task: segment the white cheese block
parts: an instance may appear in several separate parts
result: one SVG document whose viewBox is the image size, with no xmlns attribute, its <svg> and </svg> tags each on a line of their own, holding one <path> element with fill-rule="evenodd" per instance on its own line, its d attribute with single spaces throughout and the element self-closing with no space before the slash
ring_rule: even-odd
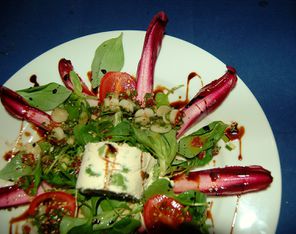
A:
<svg viewBox="0 0 296 234">
<path fill-rule="evenodd" d="M 132 147 L 126 144 L 120 144 L 108 142 L 101 142 L 97 143 L 89 143 L 85 146 L 85 150 L 82 161 L 76 187 L 83 192 L 90 191 L 109 192 L 126 196 L 130 196 L 137 199 L 140 199 L 144 190 L 152 181 L 153 173 L 153 169 L 157 162 L 149 153 L 143 152 L 139 149 L 135 147 Z"/>
</svg>

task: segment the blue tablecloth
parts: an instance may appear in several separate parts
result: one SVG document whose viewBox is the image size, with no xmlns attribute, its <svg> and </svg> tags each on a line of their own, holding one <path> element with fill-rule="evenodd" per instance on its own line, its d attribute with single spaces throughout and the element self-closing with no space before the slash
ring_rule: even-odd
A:
<svg viewBox="0 0 296 234">
<path fill-rule="evenodd" d="M 283 182 L 281 210 L 277 233 L 292 233 L 296 228 L 295 216 L 296 204 L 293 193 L 296 189 L 296 174 L 295 135 L 296 125 L 294 119 L 296 112 L 296 23 L 296 0 L 290 0 L 217 0 L 151 1 L 131 0 L 93 1 L 88 0 L 62 1 L 37 1 L 11 0 L 0 3 L 0 75 L 2 84 L 19 69 L 34 58 L 51 48 L 69 40 L 92 33 L 121 29 L 146 30 L 147 24 L 153 15 L 160 10 L 164 10 L 169 16 L 169 23 L 166 30 L 167 34 L 180 38 L 197 45 L 214 55 L 224 62 L 235 67 L 244 81 L 257 98 L 270 122 L 279 149 Z"/>
</svg>

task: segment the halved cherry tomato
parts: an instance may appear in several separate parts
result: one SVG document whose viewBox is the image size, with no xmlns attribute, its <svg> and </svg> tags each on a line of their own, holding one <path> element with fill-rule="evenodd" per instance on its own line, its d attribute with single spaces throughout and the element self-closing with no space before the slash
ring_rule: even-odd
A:
<svg viewBox="0 0 296 234">
<path fill-rule="evenodd" d="M 72 195 L 62 191 L 56 191 L 52 192 L 48 192 L 38 195 L 31 203 L 28 210 L 28 214 L 30 215 L 34 215 L 39 205 L 44 202 L 48 200 L 49 204 L 47 208 L 47 212 L 50 209 L 62 209 L 66 212 L 71 216 L 74 216 L 76 206 L 75 202 L 75 198 Z"/>
<path fill-rule="evenodd" d="M 155 195 L 150 198 L 144 205 L 144 213 L 143 215 L 146 228 L 149 233 L 160 233 L 165 232 L 169 230 L 176 230 L 183 224 L 192 220 L 192 216 L 190 214 L 185 208 L 184 206 L 174 199 L 163 195 Z"/>
<path fill-rule="evenodd" d="M 109 93 L 114 93 L 118 94 L 127 92 L 127 90 L 132 91 L 136 90 L 136 83 L 135 78 L 134 78 L 130 75 L 128 73 L 122 72 L 108 72 L 102 77 L 99 89 L 99 98 L 102 103 L 104 99 L 108 94 Z"/>
<path fill-rule="evenodd" d="M 39 195 L 34 198 L 30 204 L 28 209 L 21 215 L 15 218 L 11 219 L 10 223 L 13 223 L 24 220 L 35 215 L 37 211 L 38 208 L 43 204 L 46 208 L 44 212 L 49 213 L 55 210 L 59 210 L 62 214 L 66 215 L 74 216 L 75 212 L 76 206 L 75 198 L 72 195 L 62 191 L 55 191 L 53 192 L 46 192 Z"/>
</svg>

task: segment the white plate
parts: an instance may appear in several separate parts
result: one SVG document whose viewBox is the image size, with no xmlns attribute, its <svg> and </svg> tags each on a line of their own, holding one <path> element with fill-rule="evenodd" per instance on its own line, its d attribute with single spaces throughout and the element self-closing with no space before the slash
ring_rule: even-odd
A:
<svg viewBox="0 0 296 234">
<path fill-rule="evenodd" d="M 267 190 L 242 196 L 239 201 L 237 213 L 235 212 L 237 197 L 214 198 L 212 211 L 215 228 L 215 233 L 230 233 L 235 213 L 236 218 L 233 233 L 275 233 L 280 209 L 281 189 L 281 176 L 279 158 L 274 138 L 270 126 L 262 109 L 253 95 L 240 78 L 237 84 L 224 103 L 213 113 L 197 125 L 196 128 L 215 120 L 222 120 L 226 122 L 236 121 L 245 127 L 246 131 L 242 141 L 242 149 L 243 161 L 238 161 L 238 147 L 233 151 L 223 150 L 215 159 L 215 164 L 211 163 L 208 167 L 231 165 L 260 165 L 271 171 L 274 179 L 273 183 Z M 77 73 L 84 78 L 90 69 L 91 62 L 96 48 L 99 44 L 108 39 L 118 36 L 121 31 L 112 31 L 85 36 L 63 44 L 41 55 L 25 66 L 7 81 L 5 85 L 15 90 L 33 85 L 29 81 L 29 77 L 33 74 L 37 74 L 37 79 L 40 85 L 53 81 L 61 83 L 58 73 L 58 61 L 63 57 L 71 60 Z M 172 87 L 182 84 L 186 84 L 186 78 L 190 72 L 198 72 L 205 84 L 219 77 L 225 73 L 226 69 L 225 65 L 216 58 L 198 47 L 176 38 L 165 36 L 155 70 L 155 86 L 161 84 L 167 87 Z M 139 31 L 123 31 L 123 39 L 125 55 L 125 64 L 123 70 L 135 75 L 142 48 L 145 32 Z M 0 151 L 2 155 L 9 149 L 17 137 L 21 123 L 8 115 L 1 105 L 0 110 L 1 128 L 0 139 L 1 147 Z M 8 233 L 10 217 L 15 216 L 20 209 L 9 211 L 0 211 L 1 222 L 0 233 Z M 200 81 L 196 79 L 191 84 L 191 97 L 200 87 Z M 184 98 L 185 87 L 176 93 L 176 98 L 181 94 Z M 4 161 L 1 157 L 0 168 L 4 166 Z M 28 138 L 24 140 L 32 140 Z"/>
</svg>

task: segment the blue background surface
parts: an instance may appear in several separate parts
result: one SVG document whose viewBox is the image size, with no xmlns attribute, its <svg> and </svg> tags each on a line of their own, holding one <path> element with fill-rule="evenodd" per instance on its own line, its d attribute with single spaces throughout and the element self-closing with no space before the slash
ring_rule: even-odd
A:
<svg viewBox="0 0 296 234">
<path fill-rule="evenodd" d="M 166 30 L 167 34 L 183 39 L 204 49 L 224 62 L 236 68 L 239 74 L 258 100 L 271 124 L 279 150 L 282 170 L 283 188 L 280 218 L 277 233 L 293 233 L 296 227 L 295 217 L 296 203 L 294 196 L 296 189 L 296 157 L 295 153 L 296 131 L 296 125 L 294 119 L 296 112 L 296 1 L 292 0 L 205 0 L 163 1 L 139 0 L 85 1 L 81 0 L 67 1 L 12 1 L 1 2 L 0 11 L 0 78 L 2 84 L 19 69 L 33 59 L 49 49 L 74 38 L 94 33 L 119 29 L 146 30 L 148 24 L 153 15 L 163 9 L 169 17 L 169 23 Z"/>
</svg>

